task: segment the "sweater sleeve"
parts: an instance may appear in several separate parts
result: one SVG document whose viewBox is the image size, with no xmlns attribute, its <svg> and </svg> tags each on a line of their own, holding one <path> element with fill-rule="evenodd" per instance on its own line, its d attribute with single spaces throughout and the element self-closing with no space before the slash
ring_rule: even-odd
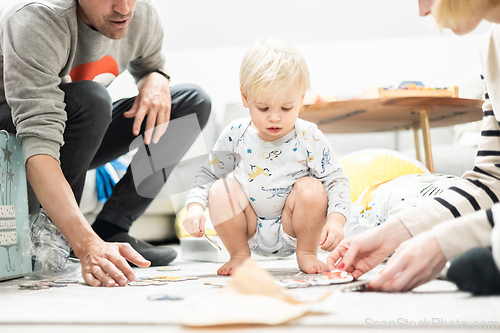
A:
<svg viewBox="0 0 500 333">
<path fill-rule="evenodd" d="M 490 247 L 492 243 L 491 235 L 494 224 L 500 217 L 500 204 L 497 204 L 486 210 L 481 210 L 454 220 L 450 220 L 436 225 L 433 230 L 446 258 L 450 260 L 475 247 Z"/>
<path fill-rule="evenodd" d="M 236 120 L 226 127 L 222 132 L 209 155 L 209 159 L 200 169 L 196 176 L 187 198 L 186 207 L 191 203 L 200 203 L 206 209 L 208 205 L 209 195 L 210 189 L 214 182 L 222 178 L 231 173 L 240 161 L 239 155 L 233 152 L 233 144 L 234 140 L 239 140 L 239 130 L 245 123 L 240 120 Z"/>
<path fill-rule="evenodd" d="M 311 123 L 305 123 L 310 126 L 303 134 L 302 143 L 307 150 L 308 160 L 308 166 L 310 171 L 310 175 L 320 180 L 327 192 L 328 200 L 328 210 L 327 215 L 333 212 L 337 212 L 343 214 L 348 220 L 350 213 L 350 196 L 349 179 L 344 175 L 342 167 L 339 164 L 332 149 L 330 144 L 322 132 L 318 129 L 316 125 Z"/>
<path fill-rule="evenodd" d="M 416 207 L 403 210 L 394 215 L 400 219 L 413 236 L 433 228 L 445 255 L 450 258 L 465 251 L 474 245 L 481 246 L 491 243 L 491 231 L 493 220 L 487 210 L 499 202 L 500 188 L 500 129 L 487 92 L 486 91 L 483 107 L 484 114 L 481 133 L 481 137 L 473 170 L 466 172 L 456 184 L 431 200 L 423 200 Z"/>
<path fill-rule="evenodd" d="M 23 153 L 25 161 L 31 156 L 39 154 L 47 154 L 59 161 L 59 149 L 63 144 L 63 134 L 67 117 L 64 108 L 64 93 L 59 87 L 61 80 L 59 75 L 65 63 L 69 51 L 70 35 L 68 25 L 48 8 L 42 5 L 30 4 L 15 12 L 5 23 L 2 37 L 2 47 L 4 67 L 5 96 L 12 110 L 13 122 L 17 130 L 17 136 L 23 146 Z"/>
</svg>

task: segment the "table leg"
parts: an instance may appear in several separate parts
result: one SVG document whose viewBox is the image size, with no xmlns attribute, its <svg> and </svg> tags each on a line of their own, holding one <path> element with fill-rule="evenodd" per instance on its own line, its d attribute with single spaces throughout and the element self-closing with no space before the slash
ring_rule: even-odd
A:
<svg viewBox="0 0 500 333">
<path fill-rule="evenodd" d="M 424 144 L 425 156 L 426 162 L 426 166 L 432 174 L 433 172 L 434 174 L 434 169 L 432 153 L 431 144 L 430 131 L 429 120 L 427 110 L 420 110 L 419 112 L 422 131 Z"/>
<path fill-rule="evenodd" d="M 416 127 L 413 128 L 414 133 L 414 137 L 415 147 L 417 161 L 418 160 L 422 162 L 420 150 L 420 145 L 418 132 L 418 128 Z"/>
</svg>

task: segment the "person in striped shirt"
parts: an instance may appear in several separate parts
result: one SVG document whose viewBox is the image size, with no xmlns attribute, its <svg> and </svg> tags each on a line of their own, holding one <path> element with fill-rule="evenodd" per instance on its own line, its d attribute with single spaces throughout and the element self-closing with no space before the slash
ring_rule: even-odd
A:
<svg viewBox="0 0 500 333">
<path fill-rule="evenodd" d="M 499 125 L 500 113 L 500 0 L 419 0 L 420 16 L 426 16 L 432 13 L 439 25 L 451 29 L 456 35 L 462 35 L 474 30 L 483 19 L 494 24 L 480 53 L 483 70 L 482 79 L 485 89 L 484 115 L 480 142 L 473 170 L 466 172 L 457 184 L 433 199 L 422 201 L 415 207 L 405 209 L 395 214 L 382 226 L 369 230 L 355 237 L 345 239 L 329 256 L 327 262 L 330 269 L 338 268 L 348 271 L 356 278 L 371 270 L 396 250 L 381 273 L 369 284 L 368 288 L 385 291 L 407 291 L 431 280 L 451 261 L 447 274 L 448 279 L 456 283 L 459 288 L 477 294 L 500 294 L 500 227 L 495 225 L 500 219 L 500 129 Z"/>
</svg>

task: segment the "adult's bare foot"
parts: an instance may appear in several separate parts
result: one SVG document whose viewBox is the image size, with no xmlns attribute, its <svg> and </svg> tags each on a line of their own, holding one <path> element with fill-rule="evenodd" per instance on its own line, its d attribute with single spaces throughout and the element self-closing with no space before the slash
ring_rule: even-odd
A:
<svg viewBox="0 0 500 333">
<path fill-rule="evenodd" d="M 300 269 L 305 272 L 309 274 L 316 274 L 325 272 L 329 271 L 327 265 L 318 259 L 316 254 L 312 253 L 301 253 L 297 252 L 297 262 Z"/>
<path fill-rule="evenodd" d="M 251 256 L 245 254 L 239 255 L 240 254 L 236 255 L 232 255 L 229 261 L 218 269 L 218 272 L 217 270 L 218 275 L 232 275 L 234 269 L 242 264 L 245 260 Z"/>
</svg>

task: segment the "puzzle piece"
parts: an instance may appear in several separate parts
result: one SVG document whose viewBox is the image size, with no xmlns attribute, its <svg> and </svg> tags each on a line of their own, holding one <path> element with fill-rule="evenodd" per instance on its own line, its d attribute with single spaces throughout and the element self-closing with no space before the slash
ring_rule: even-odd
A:
<svg viewBox="0 0 500 333">
<path fill-rule="evenodd" d="M 147 297 L 149 301 L 150 300 L 152 301 L 169 300 L 175 301 L 179 300 L 183 300 L 185 298 L 178 296 L 172 296 L 164 294 L 159 294 L 155 295 L 151 295 Z"/>
</svg>

